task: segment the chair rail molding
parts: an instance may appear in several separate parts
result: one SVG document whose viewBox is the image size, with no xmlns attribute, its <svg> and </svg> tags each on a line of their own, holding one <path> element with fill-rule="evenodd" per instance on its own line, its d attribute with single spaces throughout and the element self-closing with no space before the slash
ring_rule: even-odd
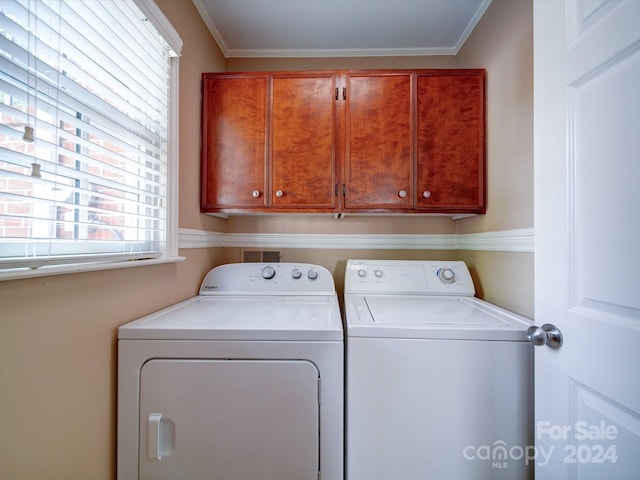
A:
<svg viewBox="0 0 640 480">
<path fill-rule="evenodd" d="M 476 233 L 470 234 L 461 234 L 457 235 L 458 245 L 459 250 L 501 251 L 504 252 L 516 252 L 533 253 L 535 236 L 533 228 L 517 229 L 500 231 Z"/>
<path fill-rule="evenodd" d="M 428 250 L 469 250 L 515 252 L 534 252 L 534 230 L 531 228 L 466 234 L 301 234 L 261 233 L 222 233 L 179 228 L 179 249 L 225 247 L 296 248 L 335 249 L 385 249 Z"/>
</svg>

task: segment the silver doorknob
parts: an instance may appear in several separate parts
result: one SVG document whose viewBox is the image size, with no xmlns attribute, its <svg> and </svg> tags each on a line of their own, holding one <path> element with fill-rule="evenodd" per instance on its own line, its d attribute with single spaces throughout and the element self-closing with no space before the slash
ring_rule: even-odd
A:
<svg viewBox="0 0 640 480">
<path fill-rule="evenodd" d="M 536 346 L 546 345 L 553 349 L 557 349 L 561 347 L 563 343 L 563 335 L 557 327 L 551 324 L 544 324 L 542 327 L 532 326 L 527 329 L 527 337 L 530 343 Z"/>
<path fill-rule="evenodd" d="M 277 190 L 275 193 L 276 197 L 280 198 L 283 197 L 284 194 L 282 190 Z"/>
<path fill-rule="evenodd" d="M 423 191 L 424 192 L 422 194 L 423 198 L 427 199 L 431 197 L 431 192 L 429 191 Z"/>
<path fill-rule="evenodd" d="M 398 192 L 398 196 L 401 198 L 405 198 L 407 196 L 407 192 L 405 190 L 401 190 Z"/>
<path fill-rule="evenodd" d="M 252 193 L 252 197 L 254 198 L 258 198 L 260 195 L 260 191 L 256 190 L 255 189 Z"/>
</svg>

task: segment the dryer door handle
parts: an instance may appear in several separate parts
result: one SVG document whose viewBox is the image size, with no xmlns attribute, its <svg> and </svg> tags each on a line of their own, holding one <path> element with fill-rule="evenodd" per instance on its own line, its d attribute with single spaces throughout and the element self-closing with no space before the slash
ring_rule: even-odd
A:
<svg viewBox="0 0 640 480">
<path fill-rule="evenodd" d="M 148 416 L 148 426 L 147 447 L 148 457 L 151 459 L 161 461 L 162 457 L 160 450 L 161 440 L 161 426 L 162 414 L 153 413 Z"/>
<path fill-rule="evenodd" d="M 162 414 L 156 413 L 152 413 L 148 415 L 147 436 L 147 455 L 149 459 L 154 460 L 161 461 L 163 457 L 173 454 L 175 449 L 175 423 L 168 418 L 164 418 Z"/>
</svg>

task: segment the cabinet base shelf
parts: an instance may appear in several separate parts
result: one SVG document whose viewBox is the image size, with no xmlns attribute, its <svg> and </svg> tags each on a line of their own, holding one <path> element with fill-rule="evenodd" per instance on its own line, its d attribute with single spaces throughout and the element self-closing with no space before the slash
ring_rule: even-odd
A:
<svg viewBox="0 0 640 480">
<path fill-rule="evenodd" d="M 365 212 L 361 213 L 349 212 L 319 212 L 314 213 L 300 212 L 283 212 L 237 211 L 224 211 L 222 212 L 201 212 L 207 215 L 218 218 L 227 219 L 232 216 L 273 216 L 277 215 L 296 216 L 319 216 L 323 217 L 332 216 L 337 220 L 343 219 L 346 217 L 396 217 L 400 216 L 413 217 L 450 217 L 453 221 L 473 217 L 479 215 L 478 213 L 429 213 L 425 212 L 415 213 L 393 212 Z"/>
</svg>

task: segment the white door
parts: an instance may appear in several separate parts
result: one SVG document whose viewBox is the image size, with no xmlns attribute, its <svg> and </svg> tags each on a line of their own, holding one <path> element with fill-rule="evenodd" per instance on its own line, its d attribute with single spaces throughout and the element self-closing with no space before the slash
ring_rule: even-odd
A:
<svg viewBox="0 0 640 480">
<path fill-rule="evenodd" d="M 564 344 L 556 350 L 545 346 L 535 348 L 536 479 L 639 479 L 640 463 L 640 0 L 534 0 L 535 224 L 536 322 L 555 324 L 564 336 Z"/>
<path fill-rule="evenodd" d="M 139 479 L 144 480 L 180 479 L 197 480 L 294 480 L 317 480 L 319 469 L 319 377 L 317 368 L 309 361 L 153 359 L 145 363 L 140 374 L 140 418 Z"/>
</svg>

